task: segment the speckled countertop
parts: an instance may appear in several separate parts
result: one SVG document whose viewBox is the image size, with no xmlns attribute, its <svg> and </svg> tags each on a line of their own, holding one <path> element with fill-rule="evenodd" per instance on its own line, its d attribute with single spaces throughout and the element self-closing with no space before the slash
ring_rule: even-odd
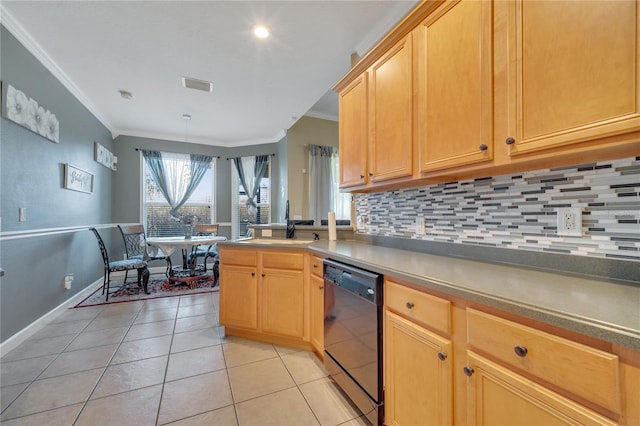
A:
<svg viewBox="0 0 640 426">
<path fill-rule="evenodd" d="M 640 350 L 640 283 L 592 278 L 458 258 L 428 254 L 379 246 L 353 240 L 326 241 L 312 241 L 269 239 L 220 242 L 219 245 L 235 245 L 294 249 L 307 248 L 313 253 L 424 287 L 469 300 L 610 342 Z"/>
<path fill-rule="evenodd" d="M 470 300 L 526 317 L 607 341 L 640 350 L 640 283 L 587 278 L 517 267 L 421 253 L 377 246 L 354 241 L 319 241 L 308 245 L 311 252 L 434 290 Z"/>
</svg>

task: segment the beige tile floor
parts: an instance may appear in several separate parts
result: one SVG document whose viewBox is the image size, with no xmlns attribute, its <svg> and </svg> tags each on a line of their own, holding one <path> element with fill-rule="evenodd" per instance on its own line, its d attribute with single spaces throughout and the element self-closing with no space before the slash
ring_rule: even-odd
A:
<svg viewBox="0 0 640 426">
<path fill-rule="evenodd" d="M 222 328 L 218 327 L 218 294 L 214 293 L 125 303 L 69 310 L 2 358 L 0 364 L 1 422 L 3 426 L 30 425 L 192 425 L 367 425 L 366 421 L 327 377 L 319 361 L 312 353 L 231 337 L 224 337 Z"/>
</svg>

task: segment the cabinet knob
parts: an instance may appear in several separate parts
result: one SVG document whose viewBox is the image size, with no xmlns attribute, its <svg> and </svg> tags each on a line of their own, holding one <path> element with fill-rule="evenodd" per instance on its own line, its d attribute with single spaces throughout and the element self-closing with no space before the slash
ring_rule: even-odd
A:
<svg viewBox="0 0 640 426">
<path fill-rule="evenodd" d="M 263 273 L 262 272 L 261 276 L 264 277 L 267 275 Z"/>
<path fill-rule="evenodd" d="M 253 273 L 252 271 L 251 276 L 255 276 L 256 275 L 254 271 Z"/>
<path fill-rule="evenodd" d="M 464 373 L 469 377 L 471 377 L 474 373 L 474 369 L 468 366 L 465 366 L 463 369 Z"/>
<path fill-rule="evenodd" d="M 506 145 L 511 145 L 515 143 L 515 139 L 512 137 L 507 137 L 505 141 Z"/>
<path fill-rule="evenodd" d="M 319 266 L 317 264 L 313 264 L 313 268 L 317 268 Z"/>
<path fill-rule="evenodd" d="M 360 179 L 364 179 L 365 176 L 361 174 L 360 177 Z"/>
<path fill-rule="evenodd" d="M 369 177 L 372 177 L 373 175 L 372 171 L 371 173 L 370 171 L 368 174 Z"/>
<path fill-rule="evenodd" d="M 406 302 L 406 306 L 408 309 L 412 309 L 414 307 L 414 303 L 412 302 Z"/>
<path fill-rule="evenodd" d="M 517 344 L 514 348 L 514 352 L 515 352 L 517 356 L 524 358 L 527 355 L 528 351 L 526 347 L 518 345 Z"/>
<path fill-rule="evenodd" d="M 319 288 L 320 289 L 324 289 L 324 286 L 320 285 Z"/>
<path fill-rule="evenodd" d="M 447 354 L 443 352 L 438 352 L 438 358 L 442 361 L 443 361 L 447 358 Z"/>
<path fill-rule="evenodd" d="M 480 144 L 479 149 L 480 151 L 484 151 L 488 150 L 488 146 L 485 144 Z"/>
</svg>

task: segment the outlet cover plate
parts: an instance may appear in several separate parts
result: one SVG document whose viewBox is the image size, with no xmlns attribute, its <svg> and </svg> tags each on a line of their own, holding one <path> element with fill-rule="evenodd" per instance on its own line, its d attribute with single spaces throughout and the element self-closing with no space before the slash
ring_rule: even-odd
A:
<svg viewBox="0 0 640 426">
<path fill-rule="evenodd" d="M 557 213 L 557 234 L 561 236 L 582 236 L 582 209 L 579 207 L 572 207 L 568 208 L 558 208 Z"/>
</svg>

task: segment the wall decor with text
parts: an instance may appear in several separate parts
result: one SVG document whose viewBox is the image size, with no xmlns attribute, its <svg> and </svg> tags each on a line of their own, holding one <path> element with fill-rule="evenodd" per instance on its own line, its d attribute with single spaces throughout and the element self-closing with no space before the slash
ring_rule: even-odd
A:
<svg viewBox="0 0 640 426">
<path fill-rule="evenodd" d="M 76 167 L 68 163 L 65 163 L 64 172 L 64 188 L 87 193 L 92 193 L 94 184 L 94 174 Z"/>
<path fill-rule="evenodd" d="M 34 99 L 30 98 L 22 91 L 9 84 L 3 82 L 2 87 L 2 115 L 8 119 L 46 138 L 55 143 L 59 143 L 59 123 L 55 114 L 41 106 Z"/>
<path fill-rule="evenodd" d="M 97 142 L 94 142 L 94 157 L 95 161 L 104 166 L 114 171 L 118 170 L 117 169 L 117 156 L 116 156 L 104 146 Z"/>
</svg>

